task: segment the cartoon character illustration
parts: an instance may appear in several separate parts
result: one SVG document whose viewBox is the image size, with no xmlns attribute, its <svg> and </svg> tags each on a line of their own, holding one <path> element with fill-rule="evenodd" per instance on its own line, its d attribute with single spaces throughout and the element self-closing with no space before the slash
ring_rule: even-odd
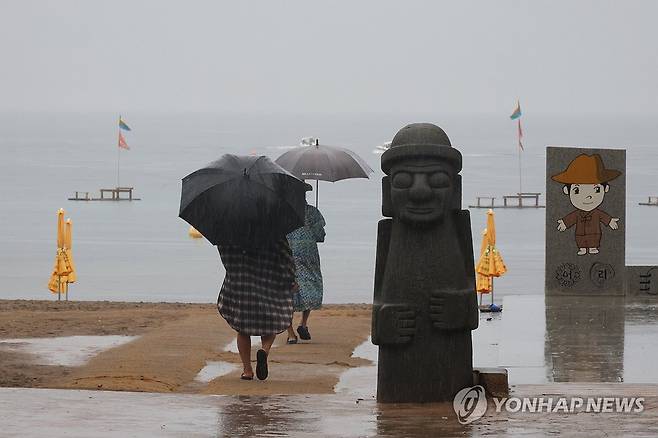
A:
<svg viewBox="0 0 658 438">
<path fill-rule="evenodd" d="M 566 170 L 551 177 L 554 181 L 564 184 L 563 189 L 564 194 L 569 196 L 570 202 L 577 209 L 557 221 L 557 230 L 562 232 L 575 225 L 575 239 L 578 249 L 577 255 L 598 254 L 602 238 L 601 224 L 608 226 L 613 230 L 617 230 L 619 218 L 615 218 L 598 208 L 603 202 L 605 195 L 610 189 L 609 182 L 621 175 L 620 171 L 612 169 L 606 169 L 600 155 L 596 154 L 591 155 L 581 154 L 571 161 Z"/>
</svg>

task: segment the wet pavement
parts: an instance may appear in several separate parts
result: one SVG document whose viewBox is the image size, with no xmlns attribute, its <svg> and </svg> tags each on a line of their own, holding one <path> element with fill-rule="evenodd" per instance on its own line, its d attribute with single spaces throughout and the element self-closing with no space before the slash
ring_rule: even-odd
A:
<svg viewBox="0 0 658 438">
<path fill-rule="evenodd" d="M 656 436 L 658 432 L 657 397 L 658 387 L 644 387 L 644 392 L 654 394 L 647 399 L 645 412 L 627 414 L 601 413 L 557 414 L 497 413 L 491 407 L 484 417 L 468 425 L 460 425 L 450 404 L 412 405 L 380 405 L 371 400 L 362 401 L 337 395 L 246 397 L 236 396 L 217 396 L 40 389 L 0 388 L 0 429 L 4 438 L 31 436 L 36 438 L 71 437 L 240 437 L 244 436 L 345 437 L 377 436 L 386 437 L 464 436 L 469 437 L 498 436 L 543 436 L 563 434 L 570 436 Z M 576 389 L 580 395 L 589 392 L 612 394 L 625 394 L 624 390 L 608 386 Z M 565 388 L 557 384 L 527 387 L 536 394 L 558 393 Z M 523 392 L 523 386 L 515 390 Z"/>
<path fill-rule="evenodd" d="M 473 332 L 474 352 L 474 366 L 500 366 L 508 369 L 511 384 L 527 384 L 557 382 L 601 382 L 658 383 L 658 367 L 653 365 L 658 362 L 658 301 L 634 300 L 622 297 L 556 297 L 530 296 L 506 296 L 503 301 L 504 312 L 497 314 L 481 314 L 480 327 Z"/>
</svg>

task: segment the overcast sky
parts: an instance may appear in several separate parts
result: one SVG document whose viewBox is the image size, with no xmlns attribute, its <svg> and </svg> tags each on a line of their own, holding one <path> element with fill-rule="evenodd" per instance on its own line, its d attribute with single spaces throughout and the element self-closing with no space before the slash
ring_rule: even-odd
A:
<svg viewBox="0 0 658 438">
<path fill-rule="evenodd" d="M 536 113 L 562 113 L 657 114 L 658 90 L 658 2 L 650 1 L 390 1 L 187 1 L 3 0 L 0 4 L 0 110 L 133 111 L 263 111 L 337 113 L 372 112 L 401 112 L 510 113 L 517 96 Z"/>
</svg>

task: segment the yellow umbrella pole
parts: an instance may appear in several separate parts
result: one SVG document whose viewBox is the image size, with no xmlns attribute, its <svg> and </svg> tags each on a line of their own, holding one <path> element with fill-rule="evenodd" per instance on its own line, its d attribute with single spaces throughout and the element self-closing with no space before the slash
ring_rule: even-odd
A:
<svg viewBox="0 0 658 438">
<path fill-rule="evenodd" d="M 61 207 L 58 211 L 58 225 L 57 242 L 59 248 L 63 248 L 65 240 L 65 232 L 64 211 Z M 58 301 L 62 300 L 61 299 L 61 293 L 62 289 L 61 284 L 61 275 L 58 275 Z"/>
</svg>

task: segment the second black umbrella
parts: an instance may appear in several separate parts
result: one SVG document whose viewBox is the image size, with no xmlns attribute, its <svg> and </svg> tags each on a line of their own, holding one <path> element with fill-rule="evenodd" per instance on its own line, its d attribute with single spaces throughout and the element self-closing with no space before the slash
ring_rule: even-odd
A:
<svg viewBox="0 0 658 438">
<path fill-rule="evenodd" d="M 322 145 L 316 140 L 316 145 L 298 147 L 286 152 L 274 161 L 299 178 L 316 180 L 316 208 L 318 203 L 317 181 L 321 180 L 333 182 L 345 179 L 356 178 L 369 178 L 369 174 L 373 172 L 372 168 L 360 157 L 351 150 L 339 147 Z"/>
</svg>

